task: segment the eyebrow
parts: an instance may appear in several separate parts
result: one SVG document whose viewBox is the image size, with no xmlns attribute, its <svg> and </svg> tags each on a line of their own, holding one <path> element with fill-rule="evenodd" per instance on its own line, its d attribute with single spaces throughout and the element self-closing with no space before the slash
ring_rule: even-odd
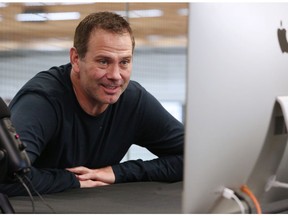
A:
<svg viewBox="0 0 288 216">
<path fill-rule="evenodd" d="M 95 59 L 101 58 L 110 59 L 114 59 L 112 58 L 111 57 L 107 55 L 101 55 L 103 54 L 95 56 Z M 132 59 L 133 55 L 127 55 L 129 56 L 124 56 L 119 59 Z"/>
</svg>

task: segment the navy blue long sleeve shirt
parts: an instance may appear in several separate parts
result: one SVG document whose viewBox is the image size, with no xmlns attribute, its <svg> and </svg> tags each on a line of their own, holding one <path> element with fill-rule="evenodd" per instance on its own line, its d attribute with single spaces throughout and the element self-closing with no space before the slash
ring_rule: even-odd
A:
<svg viewBox="0 0 288 216">
<path fill-rule="evenodd" d="M 184 132 L 183 125 L 164 109 L 158 101 L 138 83 L 131 80 L 128 87 L 115 104 L 109 105 L 107 109 L 97 117 L 89 115 L 82 110 L 75 96 L 70 78 L 71 64 L 54 67 L 47 71 L 40 72 L 23 86 L 10 103 L 9 107 L 11 111 L 11 120 L 22 140 L 27 146 L 26 150 L 32 164 L 31 171 L 28 175 L 37 191 L 43 194 L 58 192 L 81 186 L 74 174 L 64 169 L 77 166 L 85 166 L 89 168 L 99 168 L 111 165 L 116 178 L 115 183 L 137 181 L 165 181 L 172 182 L 182 180 L 183 170 L 183 154 Z M 120 162 L 132 144 L 141 145 L 159 157 L 150 161 L 135 160 Z M 0 184 L 0 191 L 11 196 L 28 194 L 20 184 Z"/>
</svg>

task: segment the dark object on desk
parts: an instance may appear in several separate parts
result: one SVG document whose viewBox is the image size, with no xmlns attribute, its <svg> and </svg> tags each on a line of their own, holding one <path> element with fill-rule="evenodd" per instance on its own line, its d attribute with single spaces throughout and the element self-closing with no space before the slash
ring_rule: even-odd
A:
<svg viewBox="0 0 288 216">
<path fill-rule="evenodd" d="M 24 175 L 28 173 L 30 168 L 30 161 L 27 155 L 25 149 L 25 145 L 21 141 L 18 134 L 17 134 L 15 129 L 10 120 L 10 111 L 5 103 L 1 97 L 0 99 L 0 156 L 0 172 L 1 170 L 0 183 L 4 182 L 9 178 L 13 179 L 15 173 L 19 174 L 20 176 Z"/>
<path fill-rule="evenodd" d="M 20 140 L 18 135 L 10 120 L 10 112 L 5 102 L 0 97 L 0 172 L 1 174 L 0 179 L 0 183 L 4 183 L 10 180 L 14 180 L 16 174 L 20 176 L 24 176 L 29 172 L 30 168 L 30 161 L 25 151 L 25 147 Z M 5 194 L 0 193 L 0 209 L 2 213 L 14 213 L 14 210 Z"/>
<path fill-rule="evenodd" d="M 115 184 L 93 188 L 80 189 L 72 189 L 64 192 L 46 195 L 43 196 L 47 203 L 54 209 L 57 214 L 62 213 L 74 214 L 81 213 L 132 213 L 137 214 L 142 213 L 146 214 L 153 213 L 164 213 L 168 214 L 173 213 L 182 213 L 182 182 L 171 183 L 149 182 L 134 182 L 132 183 L 127 183 Z M 9 198 L 14 208 L 16 213 L 32 213 L 30 198 L 28 197 L 19 197 L 21 196 Z M 51 213 L 51 210 L 40 201 L 37 197 L 35 200 L 35 213 Z"/>
</svg>

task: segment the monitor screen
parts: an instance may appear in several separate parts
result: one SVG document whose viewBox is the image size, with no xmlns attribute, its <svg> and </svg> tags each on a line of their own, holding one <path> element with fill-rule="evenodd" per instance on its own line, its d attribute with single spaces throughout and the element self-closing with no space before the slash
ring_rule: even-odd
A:
<svg viewBox="0 0 288 216">
<path fill-rule="evenodd" d="M 269 191 L 265 191 L 268 180 L 271 176 L 276 175 L 277 179 L 288 183 L 287 134 L 285 120 L 285 106 L 288 93 L 288 47 L 286 32 L 288 28 L 288 3 L 190 3 L 189 8 L 187 98 L 185 121 L 185 150 L 184 173 L 183 213 L 231 213 L 239 211 L 237 203 L 222 197 L 224 188 L 228 188 L 235 192 L 241 193 L 241 186 L 246 184 L 262 204 L 281 199 L 288 198 L 288 189 L 282 189 L 272 187 Z"/>
</svg>

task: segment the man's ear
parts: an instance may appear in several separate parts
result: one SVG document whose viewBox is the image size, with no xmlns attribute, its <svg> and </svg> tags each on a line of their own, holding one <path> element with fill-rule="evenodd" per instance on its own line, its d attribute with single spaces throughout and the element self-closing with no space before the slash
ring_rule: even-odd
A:
<svg viewBox="0 0 288 216">
<path fill-rule="evenodd" d="M 70 62 L 72 66 L 72 68 L 75 72 L 79 72 L 79 56 L 76 48 L 74 47 L 73 46 L 70 50 Z"/>
</svg>

